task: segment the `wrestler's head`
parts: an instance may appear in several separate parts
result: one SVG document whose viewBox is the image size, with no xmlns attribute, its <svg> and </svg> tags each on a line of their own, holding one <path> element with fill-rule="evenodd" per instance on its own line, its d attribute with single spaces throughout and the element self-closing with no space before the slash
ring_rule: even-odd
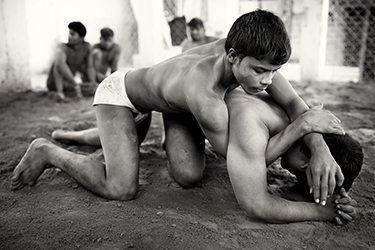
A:
<svg viewBox="0 0 375 250">
<path fill-rule="evenodd" d="M 108 49 L 112 47 L 114 43 L 113 39 L 114 35 L 114 33 L 112 29 L 108 28 L 103 28 L 102 30 L 101 28 L 100 35 L 101 33 L 100 42 L 101 46 L 105 48 L 106 49 Z"/>
<path fill-rule="evenodd" d="M 190 35 L 193 41 L 199 41 L 205 38 L 205 30 L 204 25 L 202 20 L 198 18 L 194 18 L 188 23 L 189 31 Z"/>
<path fill-rule="evenodd" d="M 280 65 L 284 64 L 289 60 L 291 53 L 291 49 L 289 37 L 285 28 L 284 24 L 280 18 L 271 12 L 263 10 L 257 10 L 245 14 L 239 17 L 232 26 L 227 36 L 225 44 L 225 49 L 228 55 L 230 49 L 232 48 L 240 59 L 244 57 L 249 56 L 261 61 L 261 60 L 265 60 L 272 65 Z"/>
<path fill-rule="evenodd" d="M 323 137 L 334 159 L 341 168 L 341 170 L 344 176 L 344 180 L 342 187 L 347 191 L 351 188 L 354 181 L 361 171 L 364 157 L 360 143 L 354 139 L 347 133 L 345 135 L 327 134 L 323 134 Z M 281 165 L 287 169 L 298 177 L 305 178 L 305 170 L 311 156 L 310 152 L 305 143 L 301 140 L 299 140 L 282 156 Z M 339 186 L 335 189 L 338 190 Z"/>
<path fill-rule="evenodd" d="M 72 22 L 68 24 L 69 32 L 69 43 L 72 44 L 78 43 L 82 41 L 83 41 L 87 31 L 86 30 L 85 26 L 80 22 Z"/>
</svg>

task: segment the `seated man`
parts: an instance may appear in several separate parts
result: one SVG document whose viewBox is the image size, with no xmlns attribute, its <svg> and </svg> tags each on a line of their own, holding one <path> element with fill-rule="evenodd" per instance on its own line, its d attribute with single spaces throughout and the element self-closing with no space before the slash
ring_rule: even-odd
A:
<svg viewBox="0 0 375 250">
<path fill-rule="evenodd" d="M 120 46 L 113 41 L 114 33 L 112 29 L 108 28 L 103 28 L 100 32 L 101 36 L 100 39 L 100 43 L 94 45 L 92 49 L 93 60 L 93 64 L 95 69 L 95 76 L 97 82 L 101 82 L 107 75 L 108 69 L 112 73 L 116 71 L 119 58 L 121 51 Z"/>
<path fill-rule="evenodd" d="M 72 22 L 68 25 L 69 31 L 69 39 L 68 43 L 63 43 L 59 44 L 56 50 L 52 66 L 51 66 L 47 80 L 47 87 L 49 91 L 56 91 L 59 99 L 64 100 L 66 92 L 75 92 L 76 96 L 82 99 L 82 95 L 94 95 L 97 85 L 95 81 L 94 68 L 93 69 L 92 59 L 90 55 L 91 48 L 89 43 L 83 40 L 86 34 L 86 27 L 80 22 Z"/>
<path fill-rule="evenodd" d="M 207 36 L 205 33 L 205 28 L 202 20 L 198 18 L 193 18 L 188 24 L 190 37 L 183 40 L 181 44 L 182 49 L 182 53 L 183 52 L 192 48 L 212 42 L 217 40 L 219 38 Z"/>
<path fill-rule="evenodd" d="M 235 189 L 235 195 L 249 216 L 255 219 L 262 219 L 268 222 L 288 222 L 312 219 L 317 220 L 329 220 L 334 218 L 333 198 L 329 199 L 330 204 L 324 206 L 318 206 L 313 203 L 292 202 L 267 193 L 266 166 L 274 161 L 282 154 L 282 166 L 297 176 L 300 192 L 311 201 L 305 173 L 305 168 L 309 161 L 310 153 L 304 142 L 300 138 L 305 134 L 314 131 L 325 132 L 324 123 L 322 117 L 318 112 L 327 112 L 315 107 L 290 124 L 288 117 L 283 109 L 278 105 L 265 93 L 261 93 L 255 96 L 246 95 L 241 89 L 237 89 L 227 94 L 226 100 L 230 115 L 230 143 L 228 153 L 228 169 L 232 183 Z M 167 151 L 169 162 L 169 172 L 182 187 L 193 187 L 202 180 L 204 168 L 198 169 L 191 163 L 193 161 L 188 157 L 196 157 L 193 150 L 187 151 L 184 142 L 184 131 L 179 135 L 179 127 L 167 123 Z M 351 187 L 353 182 L 361 170 L 363 155 L 360 144 L 348 135 L 323 134 L 323 136 L 334 158 L 340 165 L 345 178 L 342 186 L 347 192 Z M 65 131 L 57 130 L 52 133 L 52 137 L 57 140 L 67 140 L 99 147 L 100 143 L 97 127 L 89 130 L 77 131 Z M 345 212 L 355 213 L 354 207 L 343 205 Z M 137 130 L 145 134 L 148 127 L 137 126 Z M 284 206 L 291 208 L 286 212 L 280 212 Z M 279 204 L 270 206 L 267 202 Z M 342 223 L 337 216 L 336 223 Z M 197 128 L 198 136 L 202 133 Z M 189 151 L 192 155 L 184 155 Z M 185 118 L 181 115 L 181 120 Z"/>
<path fill-rule="evenodd" d="M 136 130 L 136 122 L 132 113 L 146 114 L 154 110 L 164 113 L 166 134 L 167 153 L 170 157 L 171 165 L 178 164 L 170 153 L 174 148 L 169 146 L 168 140 L 174 141 L 172 131 L 178 131 L 175 136 L 181 136 L 180 145 L 186 152 L 184 160 L 188 161 L 193 167 L 195 171 L 188 172 L 185 180 L 196 179 L 204 169 L 204 142 L 205 136 L 218 153 L 226 158 L 229 141 L 229 125 L 228 108 L 224 99 L 226 94 L 240 86 L 244 89 L 247 95 L 256 95 L 265 90 L 286 112 L 292 122 L 309 109 L 305 102 L 299 97 L 291 85 L 277 70 L 288 61 L 291 53 L 289 38 L 284 25 L 279 17 L 268 11 L 257 10 L 243 15 L 236 20 L 229 32 L 227 38 L 191 49 L 172 58 L 152 66 L 133 70 L 118 70 L 102 81 L 99 85 L 94 98 L 95 111 L 100 141 L 103 148 L 105 163 L 86 156 L 76 154 L 57 147 L 41 139 L 34 141 L 14 171 L 12 182 L 13 190 L 34 183 L 47 166 L 53 165 L 68 173 L 89 190 L 107 199 L 128 200 L 135 198 L 139 187 L 139 140 Z M 336 185 L 341 186 L 344 178 L 341 169 L 333 158 L 321 135 L 317 133 L 308 133 L 303 139 L 312 153 L 306 173 L 313 181 L 308 184 L 313 190 L 315 203 L 325 204 L 328 195 L 332 194 Z M 337 117 L 321 112 L 325 130 L 321 132 L 344 134 Z M 182 177 L 176 173 L 175 179 Z"/>
</svg>

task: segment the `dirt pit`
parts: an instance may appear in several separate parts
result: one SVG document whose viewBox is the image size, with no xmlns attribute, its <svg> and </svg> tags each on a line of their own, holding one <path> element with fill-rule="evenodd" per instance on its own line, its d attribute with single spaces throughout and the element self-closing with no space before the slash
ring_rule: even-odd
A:
<svg viewBox="0 0 375 250">
<path fill-rule="evenodd" d="M 309 105 L 313 106 L 321 102 L 341 119 L 345 130 L 362 143 L 365 156 L 363 169 L 353 186 L 352 196 L 358 201 L 358 217 L 355 221 L 344 226 L 337 226 L 328 222 L 307 222 L 278 225 L 253 222 L 248 219 L 237 203 L 229 180 L 225 161 L 207 156 L 207 167 L 204 175 L 202 188 L 181 189 L 167 174 L 165 153 L 160 147 L 162 125 L 160 113 L 154 113 L 151 128 L 141 148 L 140 191 L 134 201 L 125 202 L 108 200 L 98 197 L 80 185 L 72 178 L 62 171 L 52 168 L 45 171 L 34 187 L 26 187 L 18 191 L 10 191 L 10 179 L 13 170 L 20 160 L 32 140 L 39 137 L 47 138 L 58 145 L 71 151 L 83 154 L 93 154 L 102 158 L 102 150 L 91 147 L 65 144 L 51 139 L 51 132 L 56 129 L 80 130 L 96 126 L 92 105 L 92 97 L 80 102 L 71 98 L 69 103 L 57 103 L 44 92 L 31 92 L 12 94 L 0 94 L 0 249 L 201 249 L 357 249 L 375 249 L 375 217 L 374 213 L 375 165 L 375 135 L 375 86 L 370 84 L 364 85 L 349 83 L 323 83 L 292 83 L 297 91 Z M 294 184 L 294 177 L 280 169 L 277 163 L 269 168 L 269 190 L 277 195 L 283 188 Z"/>
</svg>

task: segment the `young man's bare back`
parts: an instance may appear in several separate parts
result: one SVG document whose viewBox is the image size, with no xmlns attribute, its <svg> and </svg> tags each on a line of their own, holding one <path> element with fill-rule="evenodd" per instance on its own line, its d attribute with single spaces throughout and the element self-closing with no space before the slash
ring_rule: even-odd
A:
<svg viewBox="0 0 375 250">
<path fill-rule="evenodd" d="M 127 200 L 134 198 L 138 189 L 139 151 L 138 147 L 139 143 L 132 111 L 143 113 L 153 110 L 165 112 L 166 141 L 172 148 L 176 131 L 184 131 L 178 134 L 186 149 L 197 157 L 192 157 L 191 165 L 196 167 L 198 171 L 177 173 L 175 177 L 196 180 L 204 169 L 204 137 L 208 138 L 210 142 L 221 155 L 226 156 L 229 138 L 228 127 L 228 113 L 224 98 L 226 93 L 240 85 L 247 94 L 253 95 L 266 90 L 270 95 L 287 113 L 292 122 L 309 108 L 296 93 L 288 81 L 276 72 L 289 58 L 291 51 L 288 37 L 281 19 L 266 11 L 258 10 L 241 16 L 233 25 L 226 39 L 216 43 L 196 48 L 154 66 L 128 72 L 120 71 L 114 73 L 100 84 L 94 99 L 99 134 L 106 163 L 98 162 L 88 157 L 66 152 L 62 149 L 54 150 L 52 155 L 46 152 L 35 160 L 33 154 L 37 145 L 31 147 L 15 170 L 12 182 L 14 189 L 33 183 L 46 166 L 51 164 L 62 169 L 80 182 L 83 186 L 105 198 Z M 340 168 L 330 154 L 320 134 L 311 134 L 304 136 L 308 147 L 314 149 L 307 173 L 310 177 L 309 185 L 314 187 L 314 196 L 317 202 L 325 203 L 328 194 L 332 193 L 336 184 L 341 185 L 343 178 Z M 331 133 L 343 133 L 336 117 L 332 117 L 329 121 Z M 39 144 L 44 150 L 48 151 L 53 147 Z M 264 28 L 265 23 L 273 24 Z"/>
</svg>

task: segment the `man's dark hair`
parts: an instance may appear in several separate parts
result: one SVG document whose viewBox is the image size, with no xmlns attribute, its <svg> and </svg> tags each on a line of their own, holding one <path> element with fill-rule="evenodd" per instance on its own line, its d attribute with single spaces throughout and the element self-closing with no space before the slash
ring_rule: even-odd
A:
<svg viewBox="0 0 375 250">
<path fill-rule="evenodd" d="M 112 29 L 108 28 L 102 28 L 100 32 L 101 36 L 104 40 L 108 40 L 109 38 L 114 36 L 114 33 Z"/>
<path fill-rule="evenodd" d="M 333 157 L 337 163 L 341 168 L 341 170 L 344 176 L 344 181 L 342 187 L 347 191 L 351 188 L 353 183 L 355 179 L 359 174 L 361 170 L 364 156 L 362 150 L 360 143 L 354 139 L 347 133 L 345 135 L 329 134 L 323 134 L 323 137 Z M 307 157 L 309 158 L 311 157 L 310 152 L 305 143 L 301 143 L 300 151 Z"/>
<path fill-rule="evenodd" d="M 187 25 L 191 28 L 195 28 L 204 27 L 203 21 L 201 19 L 197 18 L 192 18 L 194 19 L 191 19 L 189 23 Z"/>
<path fill-rule="evenodd" d="M 75 21 L 76 22 L 71 22 L 68 26 L 68 28 L 76 32 L 80 35 L 80 37 L 84 38 L 86 34 L 87 31 L 86 28 L 81 22 Z"/>
<path fill-rule="evenodd" d="M 247 56 L 251 56 L 258 60 L 267 59 L 271 65 L 280 65 L 284 64 L 289 60 L 291 53 L 290 41 L 284 24 L 280 18 L 271 12 L 263 10 L 257 10 L 245 14 L 239 17 L 232 26 L 227 36 L 225 44 L 225 49 L 227 53 L 231 47 L 235 50 L 240 59 Z"/>
</svg>

